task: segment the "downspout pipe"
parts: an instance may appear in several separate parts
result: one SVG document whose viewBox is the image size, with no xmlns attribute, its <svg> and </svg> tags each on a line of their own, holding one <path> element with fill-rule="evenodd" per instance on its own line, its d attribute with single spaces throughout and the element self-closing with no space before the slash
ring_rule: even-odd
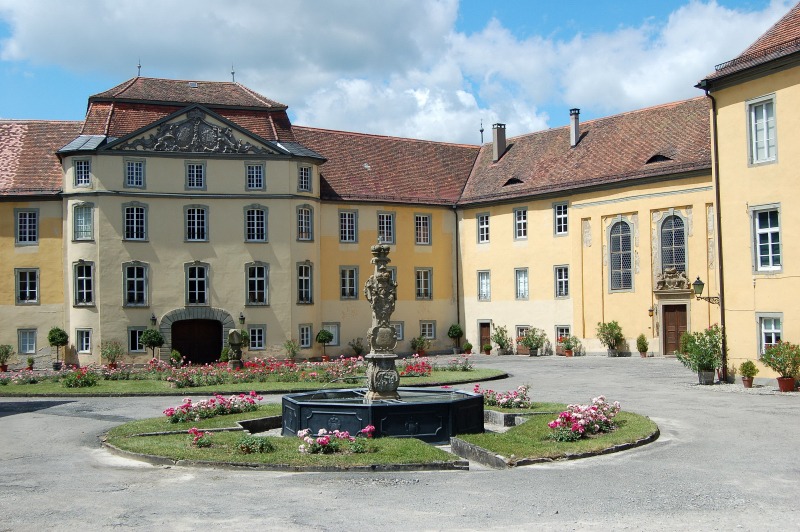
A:
<svg viewBox="0 0 800 532">
<path fill-rule="evenodd" d="M 455 284 L 456 316 L 456 323 L 460 323 L 460 236 L 459 238 L 460 229 L 458 223 L 458 214 L 457 205 L 453 203 L 452 207 L 454 215 L 455 225 L 454 223 L 455 239 L 455 278 L 456 282 Z"/>
<path fill-rule="evenodd" d="M 718 144 L 717 103 L 714 97 L 710 93 L 709 89 L 704 87 L 705 94 L 711 101 L 712 118 L 713 168 L 713 172 L 715 195 L 715 209 L 717 228 L 717 255 L 719 274 L 720 322 L 723 333 L 722 338 L 722 381 L 727 382 L 728 373 L 727 362 L 727 341 L 725 303 L 725 284 L 722 234 L 720 190 L 719 165 Z"/>
</svg>

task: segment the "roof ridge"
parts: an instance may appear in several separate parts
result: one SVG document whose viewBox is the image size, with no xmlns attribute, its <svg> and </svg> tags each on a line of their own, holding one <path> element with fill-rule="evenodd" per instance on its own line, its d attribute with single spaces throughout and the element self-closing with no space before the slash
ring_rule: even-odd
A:
<svg viewBox="0 0 800 532">
<path fill-rule="evenodd" d="M 286 105 L 276 101 L 271 100 L 261 94 L 256 92 L 248 87 L 238 82 L 227 82 L 233 84 L 237 86 L 243 90 L 247 92 L 257 99 L 263 102 L 263 103 L 272 107 L 276 104 L 280 106 L 287 107 Z"/>
<path fill-rule="evenodd" d="M 74 124 L 79 124 L 84 122 L 84 120 L 77 120 L 37 119 L 28 119 L 6 118 L 0 118 L 0 123 L 13 123 L 11 122 L 20 123 L 51 123 Z"/>
<path fill-rule="evenodd" d="M 116 98 L 117 97 L 121 94 L 126 91 L 132 86 L 136 83 L 137 80 L 142 78 L 136 77 L 130 79 L 126 85 L 121 89 L 118 92 L 114 93 L 112 97 Z"/>
<path fill-rule="evenodd" d="M 293 123 L 291 128 L 312 131 L 316 131 L 340 134 L 349 135 L 359 137 L 369 137 L 383 139 L 423 143 L 444 145 L 451 146 L 458 146 L 472 148 L 480 148 L 482 145 L 439 141 L 387 135 L 383 135 L 371 133 L 364 133 L 333 129 L 298 125 Z"/>
</svg>

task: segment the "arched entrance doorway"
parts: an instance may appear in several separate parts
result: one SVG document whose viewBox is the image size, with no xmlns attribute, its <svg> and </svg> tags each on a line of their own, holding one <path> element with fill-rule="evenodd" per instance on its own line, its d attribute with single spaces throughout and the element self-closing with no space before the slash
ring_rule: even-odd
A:
<svg viewBox="0 0 800 532">
<path fill-rule="evenodd" d="M 217 361 L 222 350 L 223 338 L 221 322 L 217 320 L 203 319 L 190 319 L 175 322 L 172 326 L 172 348 L 180 352 L 188 363 L 197 364 L 213 363 Z"/>
<path fill-rule="evenodd" d="M 227 334 L 235 325 L 233 317 L 226 311 L 222 309 L 209 307 L 187 307 L 173 310 L 165 314 L 160 320 L 159 329 L 165 340 L 161 353 L 169 353 L 171 349 L 176 349 L 189 361 L 195 364 L 213 363 L 217 361 L 226 342 Z"/>
</svg>

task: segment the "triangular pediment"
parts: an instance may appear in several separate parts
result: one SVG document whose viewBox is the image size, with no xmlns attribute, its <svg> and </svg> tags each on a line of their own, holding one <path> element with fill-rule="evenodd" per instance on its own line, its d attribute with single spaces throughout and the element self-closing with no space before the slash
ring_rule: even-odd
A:
<svg viewBox="0 0 800 532">
<path fill-rule="evenodd" d="M 202 154 L 241 154 L 286 156 L 289 152 L 272 142 L 261 138 L 241 128 L 210 110 L 198 105 L 193 105 L 108 144 L 105 150 L 148 152 L 160 152 Z"/>
</svg>

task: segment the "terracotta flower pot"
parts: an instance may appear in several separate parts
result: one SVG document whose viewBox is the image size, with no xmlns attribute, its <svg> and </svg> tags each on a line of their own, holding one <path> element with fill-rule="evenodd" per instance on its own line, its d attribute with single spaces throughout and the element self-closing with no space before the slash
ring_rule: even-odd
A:
<svg viewBox="0 0 800 532">
<path fill-rule="evenodd" d="M 647 352 L 640 352 L 640 357 L 643 358 L 647 358 Z"/>
<path fill-rule="evenodd" d="M 795 390 L 796 384 L 794 377 L 778 377 L 777 379 L 780 392 L 792 392 Z"/>
<path fill-rule="evenodd" d="M 6 364 L 0 364 L 0 372 L 7 372 L 8 370 L 8 365 Z"/>
<path fill-rule="evenodd" d="M 573 350 L 571 349 L 564 349 L 564 355 L 567 357 L 573 357 Z"/>
<path fill-rule="evenodd" d="M 742 376 L 741 378 L 743 387 L 746 388 L 752 388 L 753 384 L 753 377 L 748 377 Z"/>
</svg>

